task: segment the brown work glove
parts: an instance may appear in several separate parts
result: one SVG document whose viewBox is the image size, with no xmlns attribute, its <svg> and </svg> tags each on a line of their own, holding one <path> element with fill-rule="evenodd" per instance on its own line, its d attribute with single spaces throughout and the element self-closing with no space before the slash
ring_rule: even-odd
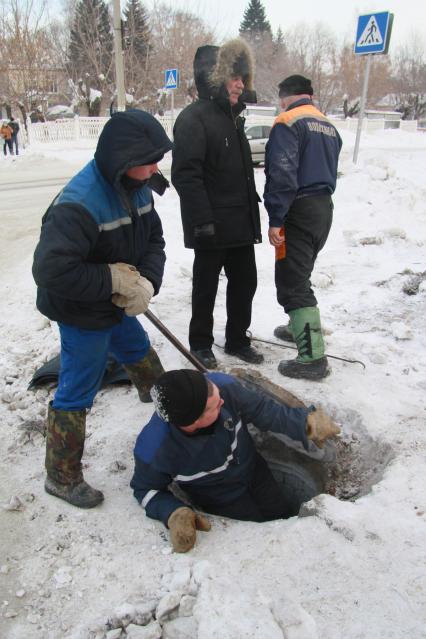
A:
<svg viewBox="0 0 426 639">
<path fill-rule="evenodd" d="M 126 297 L 130 297 L 134 294 L 137 283 L 141 276 L 135 267 L 131 265 L 123 263 L 108 264 L 111 272 L 112 286 L 112 294 L 117 293 Z"/>
<path fill-rule="evenodd" d="M 128 296 L 117 294 L 112 295 L 112 302 L 119 307 L 124 308 L 126 315 L 130 316 L 134 316 L 145 313 L 148 309 L 149 303 L 154 293 L 154 289 L 153 286 L 149 280 L 141 276 L 140 275 L 131 295 Z"/>
<path fill-rule="evenodd" d="M 196 539 L 196 530 L 207 531 L 211 530 L 211 525 L 207 518 L 200 514 L 195 512 L 190 507 L 180 507 L 171 514 L 168 520 L 168 525 L 170 532 L 170 538 L 175 552 L 182 553 L 189 551 L 194 547 Z"/>
<path fill-rule="evenodd" d="M 341 430 L 321 409 L 316 409 L 316 410 L 308 414 L 307 421 L 307 437 L 310 439 L 320 448 L 324 447 L 325 440 L 340 434 Z"/>
</svg>

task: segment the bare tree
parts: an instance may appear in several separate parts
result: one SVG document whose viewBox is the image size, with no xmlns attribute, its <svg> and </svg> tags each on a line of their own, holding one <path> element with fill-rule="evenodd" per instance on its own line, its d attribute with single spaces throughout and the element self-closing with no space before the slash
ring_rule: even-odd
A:
<svg viewBox="0 0 426 639">
<path fill-rule="evenodd" d="M 144 103 L 149 95 L 153 93 L 153 86 L 149 76 L 149 69 L 152 51 L 150 26 L 148 13 L 140 0 L 128 0 L 124 13 L 123 28 L 123 42 L 126 88 L 127 94 L 130 94 L 136 103 Z"/>
<path fill-rule="evenodd" d="M 6 110 L 10 115 L 15 104 L 21 111 L 24 122 L 28 111 L 40 105 L 53 88 L 57 80 L 57 73 L 60 65 L 53 55 L 51 34 L 46 19 L 46 2 L 42 0 L 3 0 L 1 7 L 2 11 L 0 19 L 0 70 L 3 81 L 0 87 L 2 104 L 6 105 Z"/>
<path fill-rule="evenodd" d="M 410 35 L 410 43 L 399 47 L 393 60 L 393 92 L 390 97 L 395 109 L 401 112 L 403 119 L 418 119 L 426 115 L 426 43 L 424 38 L 415 32 Z"/>
<path fill-rule="evenodd" d="M 155 87 L 159 97 L 152 95 L 150 105 L 152 109 L 157 105 L 156 100 L 166 97 L 162 90 L 164 86 L 164 71 L 169 68 L 178 67 L 180 76 L 180 86 L 175 92 L 176 104 L 182 106 L 192 99 L 193 91 L 193 61 L 197 47 L 207 44 L 214 44 L 216 39 L 213 30 L 206 26 L 201 18 L 187 11 L 177 11 L 162 3 L 156 5 L 150 15 L 151 40 L 153 48 L 149 65 L 149 79 L 152 87 Z"/>
<path fill-rule="evenodd" d="M 339 59 L 338 80 L 339 89 L 338 93 L 345 112 L 345 116 L 355 115 L 358 111 L 365 73 L 366 56 L 353 54 L 353 45 L 345 44 L 341 50 Z M 392 86 L 391 63 L 387 55 L 373 56 L 371 67 L 367 99 L 367 106 L 372 108 L 376 105 L 378 101 L 390 92 Z"/>
<path fill-rule="evenodd" d="M 255 87 L 257 95 L 257 100 L 259 104 L 266 103 L 277 102 L 277 85 L 282 78 L 283 68 L 285 65 L 286 55 L 286 49 L 281 30 L 277 35 L 276 39 L 270 30 L 266 29 L 262 32 L 242 32 L 241 36 L 249 43 L 255 59 Z"/>
<path fill-rule="evenodd" d="M 336 100 L 336 93 L 338 89 L 336 80 L 338 73 L 338 49 L 334 35 L 322 22 L 309 27 L 306 23 L 301 23 L 284 33 L 284 40 L 287 52 L 284 77 L 291 74 L 298 74 L 303 75 L 311 79 L 314 88 L 316 101 L 322 111 L 327 112 Z"/>
</svg>

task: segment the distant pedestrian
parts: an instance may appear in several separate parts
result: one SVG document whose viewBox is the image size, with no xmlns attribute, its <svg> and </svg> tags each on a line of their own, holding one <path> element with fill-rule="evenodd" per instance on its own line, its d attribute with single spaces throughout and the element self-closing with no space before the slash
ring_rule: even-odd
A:
<svg viewBox="0 0 426 639">
<path fill-rule="evenodd" d="M 12 136 L 13 133 L 11 128 L 5 121 L 0 128 L 0 136 L 4 139 L 3 149 L 4 155 L 7 156 L 7 149 L 9 149 L 10 155 L 13 155 Z"/>
<path fill-rule="evenodd" d="M 8 124 L 12 131 L 12 149 L 14 145 L 15 150 L 15 154 L 17 155 L 19 154 L 18 143 L 18 134 L 20 129 L 19 124 L 14 118 L 15 117 L 11 116 Z"/>
<path fill-rule="evenodd" d="M 277 251 L 275 267 L 275 279 L 278 301 L 290 318 L 289 324 L 277 327 L 274 333 L 276 337 L 297 342 L 298 356 L 295 360 L 281 360 L 278 369 L 282 375 L 294 378 L 321 379 L 329 373 L 328 363 L 324 353 L 324 345 L 317 301 L 311 287 L 310 277 L 318 254 L 325 244 L 332 224 L 333 210 L 332 194 L 336 185 L 338 159 L 342 143 L 339 133 L 332 124 L 312 103 L 313 88 L 309 79 L 299 75 L 292 75 L 279 84 L 279 95 L 283 112 L 276 119 L 266 147 L 265 164 L 266 179 L 264 201 L 269 217 L 269 241 L 281 254 Z"/>
</svg>

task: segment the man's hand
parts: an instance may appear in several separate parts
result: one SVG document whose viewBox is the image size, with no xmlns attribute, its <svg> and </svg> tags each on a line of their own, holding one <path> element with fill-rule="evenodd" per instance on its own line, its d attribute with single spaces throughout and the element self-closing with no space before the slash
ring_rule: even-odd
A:
<svg viewBox="0 0 426 639">
<path fill-rule="evenodd" d="M 180 507 L 171 514 L 168 520 L 168 525 L 170 532 L 170 537 L 173 548 L 175 552 L 182 553 L 189 551 L 194 547 L 196 539 L 196 530 L 207 531 L 211 530 L 211 525 L 207 518 L 202 515 L 195 512 L 190 507 Z"/>
<path fill-rule="evenodd" d="M 340 434 L 341 430 L 320 408 L 309 414 L 307 418 L 307 437 L 313 441 L 319 448 L 323 447 L 326 440 Z"/>
<path fill-rule="evenodd" d="M 147 310 L 149 306 L 149 303 L 154 293 L 154 289 L 153 286 L 149 280 L 141 276 L 140 276 L 133 288 L 131 295 L 127 296 L 126 295 L 114 294 L 112 297 L 112 302 L 119 307 L 124 308 L 126 315 L 131 316 L 136 316 L 140 314 L 144 314 Z"/>
<path fill-rule="evenodd" d="M 270 227 L 268 233 L 269 240 L 270 244 L 276 247 L 280 246 L 285 241 L 281 229 L 283 228 L 281 227 Z"/>
<path fill-rule="evenodd" d="M 123 296 L 130 297 L 133 293 L 138 281 L 140 278 L 140 274 L 134 266 L 124 263 L 108 264 L 111 272 L 112 286 L 112 294 L 117 293 Z"/>
</svg>

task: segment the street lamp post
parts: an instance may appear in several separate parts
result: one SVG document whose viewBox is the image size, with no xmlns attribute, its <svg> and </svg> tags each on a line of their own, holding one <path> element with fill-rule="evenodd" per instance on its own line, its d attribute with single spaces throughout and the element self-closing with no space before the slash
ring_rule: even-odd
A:
<svg viewBox="0 0 426 639">
<path fill-rule="evenodd" d="M 121 16 L 120 0 L 113 0 L 113 19 L 114 41 L 115 62 L 116 76 L 117 104 L 117 111 L 125 111 L 126 101 L 125 96 L 124 73 L 124 69 L 122 45 Z"/>
</svg>

